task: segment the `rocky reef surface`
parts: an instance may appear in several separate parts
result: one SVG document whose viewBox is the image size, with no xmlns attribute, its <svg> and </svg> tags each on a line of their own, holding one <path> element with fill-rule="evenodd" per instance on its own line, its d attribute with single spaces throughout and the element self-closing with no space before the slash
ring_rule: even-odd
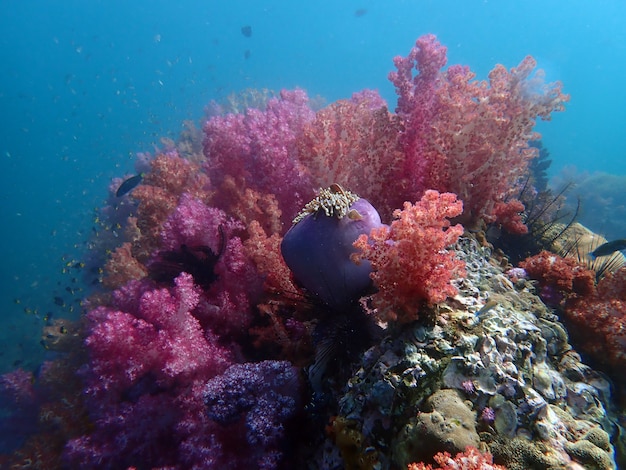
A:
<svg viewBox="0 0 626 470">
<path fill-rule="evenodd" d="M 339 411 L 330 428 L 327 442 L 316 456 L 315 468 L 405 468 L 410 462 L 427 461 L 435 452 L 446 451 L 453 454 L 471 446 L 493 454 L 495 462 L 512 469 L 616 469 L 613 440 L 617 431 L 610 409 L 610 383 L 602 374 L 585 365 L 569 343 L 566 329 L 533 292 L 533 284 L 524 280 L 512 281 L 490 257 L 490 250 L 464 236 L 456 245 L 457 256 L 466 262 L 467 277 L 455 281 L 459 294 L 428 312 L 420 312 L 420 321 L 401 327 L 390 327 L 382 340 L 364 353 L 338 398 Z"/>
</svg>

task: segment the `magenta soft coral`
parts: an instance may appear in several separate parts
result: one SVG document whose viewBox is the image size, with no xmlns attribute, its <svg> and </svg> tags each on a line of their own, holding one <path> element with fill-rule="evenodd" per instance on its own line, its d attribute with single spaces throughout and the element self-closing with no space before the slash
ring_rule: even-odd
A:
<svg viewBox="0 0 626 470">
<path fill-rule="evenodd" d="M 374 305 L 378 308 L 380 317 L 386 320 L 411 321 L 417 318 L 417 312 L 422 302 L 433 304 L 444 301 L 448 296 L 456 295 L 456 288 L 449 283 L 453 278 L 464 274 L 464 263 L 456 258 L 454 253 L 446 248 L 454 244 L 463 232 L 463 227 L 459 225 L 451 226 L 448 219 L 458 216 L 462 211 L 462 204 L 454 194 L 448 193 L 441 194 L 430 189 L 415 205 L 405 202 L 403 211 L 396 210 L 390 227 L 385 226 L 373 229 L 369 236 L 361 235 L 353 245 L 362 251 L 354 259 L 368 259 L 372 264 L 373 272 L 371 276 L 378 290 L 374 297 Z"/>
<path fill-rule="evenodd" d="M 265 110 L 249 109 L 244 113 L 213 117 L 204 124 L 205 137 L 204 152 L 206 159 L 205 168 L 213 181 L 222 181 L 228 175 L 234 177 L 241 184 L 265 194 L 275 194 L 281 210 L 285 227 L 289 226 L 292 219 L 306 202 L 312 198 L 314 190 L 307 174 L 297 160 L 297 139 L 301 137 L 305 124 L 313 120 L 314 114 L 308 105 L 308 97 L 304 91 L 299 89 L 291 91 L 282 90 L 279 98 L 269 99 Z"/>
<path fill-rule="evenodd" d="M 528 146 L 528 141 L 540 137 L 533 130 L 536 118 L 549 119 L 551 112 L 563 110 L 563 103 L 570 98 L 563 94 L 559 83 L 544 85 L 539 72 L 532 76 L 536 63 L 531 57 L 525 58 L 518 67 L 508 71 L 500 64 L 489 73 L 489 83 L 474 80 L 475 75 L 465 66 L 452 66 L 445 72 L 440 71 L 446 63 L 446 48 L 439 43 L 433 35 L 419 37 L 415 46 L 406 58 L 398 57 L 393 60 L 398 70 L 391 73 L 390 78 L 398 94 L 397 114 L 403 119 L 406 129 L 401 137 L 401 145 L 405 153 L 405 179 L 400 186 L 406 186 L 409 194 L 419 194 L 428 189 L 455 192 L 464 203 L 465 218 L 472 223 L 496 221 L 495 204 L 507 204 L 517 190 L 516 184 L 526 171 L 529 160 L 537 156 L 537 150 Z M 500 205 L 498 213 L 511 215 L 513 210 L 505 210 Z M 519 231 L 519 221 L 511 223 L 507 226 Z"/>
<path fill-rule="evenodd" d="M 189 274 L 183 273 L 175 280 L 175 287 L 158 289 L 151 287 L 147 281 L 133 281 L 122 291 L 116 291 L 116 305 L 112 307 L 97 307 L 86 316 L 91 324 L 86 342 L 90 357 L 89 367 L 85 367 L 83 372 L 86 383 L 87 403 L 95 428 L 91 434 L 74 439 L 68 445 L 66 455 L 71 465 L 106 466 L 130 465 L 148 461 L 158 465 L 164 465 L 177 455 L 177 446 L 187 436 L 176 431 L 177 423 L 187 420 L 203 422 L 203 402 L 201 389 L 193 387 L 223 372 L 232 362 L 231 353 L 223 346 L 219 346 L 210 331 L 204 331 L 193 312 L 204 297 Z"/>
<path fill-rule="evenodd" d="M 226 215 L 222 210 L 207 206 L 203 202 L 188 194 L 183 194 L 178 205 L 165 222 L 161 233 L 162 247 L 166 250 L 180 250 L 182 246 L 190 247 L 205 246 L 209 247 L 218 259 L 213 266 L 207 265 L 206 270 L 213 270 L 213 282 L 207 287 L 205 299 L 195 312 L 204 327 L 208 325 L 219 335 L 244 336 L 252 319 L 252 306 L 261 289 L 262 281 L 250 259 L 246 256 L 242 241 L 236 234 L 244 234 L 245 225 Z"/>
</svg>

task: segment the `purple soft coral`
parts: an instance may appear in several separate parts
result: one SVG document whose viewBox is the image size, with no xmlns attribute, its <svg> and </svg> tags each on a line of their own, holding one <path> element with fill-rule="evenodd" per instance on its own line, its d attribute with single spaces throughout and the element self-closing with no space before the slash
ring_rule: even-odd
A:
<svg viewBox="0 0 626 470">
<path fill-rule="evenodd" d="M 372 267 L 367 259 L 356 265 L 351 259 L 351 255 L 357 251 L 352 244 L 362 234 L 369 234 L 371 229 L 382 225 L 378 211 L 366 200 L 360 198 L 334 184 L 328 189 L 321 191 L 319 196 L 306 206 L 305 210 L 312 212 L 300 219 L 286 234 L 281 245 L 281 251 L 285 261 L 298 281 L 302 283 L 307 290 L 331 307 L 339 310 L 347 306 L 365 293 L 371 285 L 370 273 Z M 339 206 L 343 207 L 342 211 L 337 210 Z"/>
<path fill-rule="evenodd" d="M 250 445 L 250 455 L 239 455 L 238 459 L 249 459 L 249 468 L 276 468 L 282 457 L 281 449 L 287 436 L 285 426 L 297 409 L 299 390 L 298 370 L 287 361 L 264 361 L 260 363 L 235 364 L 221 375 L 210 380 L 205 387 L 205 401 L 209 418 L 223 426 L 232 433 L 233 439 L 243 436 Z"/>
</svg>

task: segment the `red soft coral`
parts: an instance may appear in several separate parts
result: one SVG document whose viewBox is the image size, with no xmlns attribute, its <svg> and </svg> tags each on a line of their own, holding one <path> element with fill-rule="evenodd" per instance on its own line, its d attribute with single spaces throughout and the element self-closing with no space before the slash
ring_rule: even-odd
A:
<svg viewBox="0 0 626 470">
<path fill-rule="evenodd" d="M 557 299 L 560 301 L 563 296 L 573 293 L 585 296 L 593 293 L 595 282 L 595 273 L 579 264 L 577 261 L 571 258 L 563 258 L 558 255 L 544 250 L 538 254 L 528 258 L 520 263 L 520 267 L 524 269 L 531 278 L 538 281 L 542 290 L 542 295 L 549 296 L 551 301 Z"/>
<path fill-rule="evenodd" d="M 456 288 L 450 284 L 451 279 L 464 273 L 464 263 L 456 258 L 454 253 L 445 248 L 454 244 L 463 232 L 463 227 L 459 225 L 450 226 L 449 218 L 458 216 L 462 211 L 462 204 L 454 194 L 448 193 L 441 194 L 432 190 L 426 192 L 420 201 L 413 205 L 405 201 L 403 210 L 394 211 L 394 220 L 390 227 L 383 226 L 372 230 L 369 236 L 361 235 L 353 245 L 361 251 L 354 260 L 367 259 L 371 262 L 374 271 L 371 276 L 378 290 L 373 300 L 382 319 L 406 322 L 416 319 L 419 306 L 424 301 L 430 304 L 441 302 L 448 297 L 456 294 Z"/>
<path fill-rule="evenodd" d="M 475 447 L 467 447 L 465 452 L 456 454 L 454 458 L 447 452 L 438 453 L 433 457 L 438 466 L 434 468 L 431 464 L 417 463 L 409 464 L 408 470 L 506 470 L 506 467 L 499 465 L 493 463 L 493 456 L 489 453 L 481 454 Z"/>
<path fill-rule="evenodd" d="M 597 290 L 590 295 L 582 296 L 571 296 L 565 304 L 564 313 L 564 320 L 571 336 L 573 344 L 583 352 L 587 354 L 609 373 L 616 382 L 618 392 L 622 390 L 621 399 L 626 401 L 626 382 L 623 371 L 626 366 L 626 266 L 613 273 L 609 273 L 598 283 Z"/>
</svg>

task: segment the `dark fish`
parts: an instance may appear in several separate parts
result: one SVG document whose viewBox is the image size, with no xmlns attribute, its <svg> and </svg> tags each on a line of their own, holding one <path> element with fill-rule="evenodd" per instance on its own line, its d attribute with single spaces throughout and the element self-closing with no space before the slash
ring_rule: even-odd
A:
<svg viewBox="0 0 626 470">
<path fill-rule="evenodd" d="M 592 252 L 588 254 L 592 259 L 596 259 L 597 257 L 606 256 L 610 255 L 617 251 L 620 251 L 626 249 L 626 239 L 619 239 L 602 244 Z"/>
<path fill-rule="evenodd" d="M 246 37 L 251 37 L 252 33 L 252 29 L 250 25 L 246 25 L 241 27 L 241 33 Z"/>
<path fill-rule="evenodd" d="M 245 50 L 244 53 L 244 59 L 249 59 L 251 55 L 251 51 L 249 50 Z"/>
<path fill-rule="evenodd" d="M 54 303 L 58 306 L 62 306 L 64 305 L 64 301 L 61 297 L 57 296 L 55 296 L 54 299 Z"/>
<path fill-rule="evenodd" d="M 129 192 L 141 183 L 144 175 L 145 174 L 141 173 L 127 179 L 121 183 L 116 192 L 116 197 L 121 197 Z"/>
<path fill-rule="evenodd" d="M 355 9 L 354 16 L 356 17 L 360 17 L 364 16 L 367 12 L 367 9 L 361 8 L 356 10 Z"/>
</svg>

